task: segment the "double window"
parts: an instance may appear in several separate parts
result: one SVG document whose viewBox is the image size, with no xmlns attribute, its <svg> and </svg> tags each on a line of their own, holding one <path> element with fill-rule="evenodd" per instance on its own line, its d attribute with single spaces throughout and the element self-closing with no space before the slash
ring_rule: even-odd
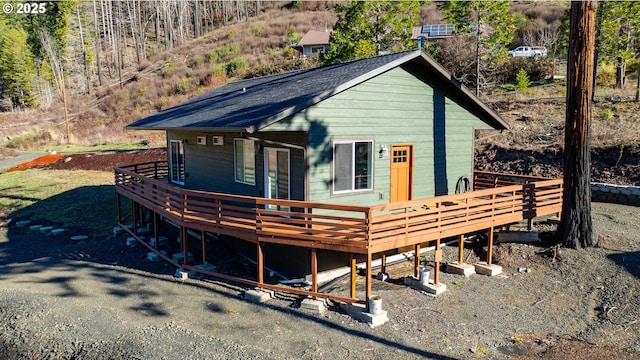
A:
<svg viewBox="0 0 640 360">
<path fill-rule="evenodd" d="M 373 188 L 372 176 L 373 172 L 373 141 L 340 141 L 334 143 L 333 194 L 372 190 Z"/>
<path fill-rule="evenodd" d="M 236 182 L 252 185 L 255 185 L 255 148 L 254 141 L 243 139 L 234 139 L 234 155 L 235 177 Z"/>
<path fill-rule="evenodd" d="M 185 180 L 184 153 L 184 143 L 180 140 L 170 140 L 170 155 L 170 178 L 171 182 L 179 184 L 184 186 Z"/>
</svg>

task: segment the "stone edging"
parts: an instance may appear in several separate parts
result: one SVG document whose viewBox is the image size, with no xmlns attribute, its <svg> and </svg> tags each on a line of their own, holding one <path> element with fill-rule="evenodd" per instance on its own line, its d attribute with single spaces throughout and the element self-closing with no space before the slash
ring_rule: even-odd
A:
<svg viewBox="0 0 640 360">
<path fill-rule="evenodd" d="M 591 183 L 592 201 L 599 202 L 615 203 L 619 204 L 636 206 L 640 206 L 640 187 L 609 184 L 603 183 Z"/>
</svg>

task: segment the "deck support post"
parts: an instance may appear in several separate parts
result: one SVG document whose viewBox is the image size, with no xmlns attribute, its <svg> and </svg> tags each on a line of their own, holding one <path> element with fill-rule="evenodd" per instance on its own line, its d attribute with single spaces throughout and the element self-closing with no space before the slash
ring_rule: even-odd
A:
<svg viewBox="0 0 640 360">
<path fill-rule="evenodd" d="M 383 273 L 386 273 L 386 252 L 382 252 L 381 255 L 381 267 L 380 271 Z"/>
<path fill-rule="evenodd" d="M 312 276 L 311 280 L 312 284 L 312 292 L 317 294 L 318 290 L 318 283 L 317 279 L 318 275 L 317 251 L 315 248 L 314 248 L 310 249 L 311 255 L 311 272 Z"/>
<path fill-rule="evenodd" d="M 131 215 L 133 227 L 133 232 L 137 237 L 138 233 L 137 220 L 136 211 L 137 213 L 136 206 L 136 202 L 132 200 L 131 203 Z"/>
<path fill-rule="evenodd" d="M 203 264 L 207 263 L 207 249 L 206 238 L 206 234 L 204 230 L 201 230 L 201 238 L 202 258 L 202 262 Z"/>
<path fill-rule="evenodd" d="M 263 246 L 262 242 L 258 241 L 257 242 L 257 254 L 256 258 L 257 272 L 257 276 L 258 284 L 259 286 L 263 284 L 264 282 L 264 257 Z"/>
<path fill-rule="evenodd" d="M 533 227 L 533 223 L 534 219 L 533 218 L 529 218 L 527 221 L 527 227 L 528 231 L 531 231 Z"/>
<path fill-rule="evenodd" d="M 464 261 L 464 234 L 460 234 L 458 240 L 459 254 L 459 258 L 458 261 L 461 265 Z"/>
<path fill-rule="evenodd" d="M 442 260 L 441 240 L 439 237 L 436 241 L 434 255 L 434 284 L 437 285 L 439 284 L 440 268 L 440 264 Z"/>
<path fill-rule="evenodd" d="M 486 263 L 489 265 L 493 264 L 492 263 L 492 255 L 494 235 L 494 228 L 490 227 L 488 231 L 488 239 L 487 258 Z"/>
<path fill-rule="evenodd" d="M 183 266 L 188 264 L 188 236 L 186 227 L 181 226 L 180 230 L 181 236 L 181 243 L 183 251 Z"/>
<path fill-rule="evenodd" d="M 371 278 L 372 262 L 372 256 L 371 252 L 367 252 L 365 279 L 365 285 L 366 291 L 365 298 L 368 300 L 371 298 L 372 292 L 372 282 Z M 368 301 L 367 302 L 367 310 L 369 313 L 371 309 L 369 307 Z"/>
<path fill-rule="evenodd" d="M 116 198 L 117 216 L 117 220 L 118 224 L 120 224 L 122 223 L 121 204 L 121 200 L 120 196 L 122 196 L 118 193 L 116 193 Z"/>
<path fill-rule="evenodd" d="M 157 251 L 158 249 L 159 230 L 158 225 L 158 215 L 154 210 L 153 213 L 153 231 L 155 240 L 154 245 L 155 250 Z"/>
<path fill-rule="evenodd" d="M 420 253 L 421 249 L 420 244 L 416 244 L 414 250 L 414 275 L 417 279 L 419 277 L 420 259 Z"/>
<path fill-rule="evenodd" d="M 356 257 L 355 255 L 351 253 L 350 256 L 350 296 L 353 300 L 357 298 L 356 293 L 356 282 L 357 268 L 356 263 L 357 265 Z"/>
</svg>

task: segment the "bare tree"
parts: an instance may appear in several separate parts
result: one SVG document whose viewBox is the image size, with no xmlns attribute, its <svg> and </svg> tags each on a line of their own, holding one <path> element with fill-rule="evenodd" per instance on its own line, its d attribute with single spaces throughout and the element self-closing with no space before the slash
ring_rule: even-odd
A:
<svg viewBox="0 0 640 360">
<path fill-rule="evenodd" d="M 590 127 L 594 56 L 596 5 L 596 0 L 572 2 L 571 7 L 567 87 L 567 98 L 564 155 L 564 185 L 562 213 L 558 233 L 566 246 L 576 248 L 593 246 L 595 242 L 591 214 L 591 207 L 590 168 L 591 164 L 590 151 Z"/>
</svg>

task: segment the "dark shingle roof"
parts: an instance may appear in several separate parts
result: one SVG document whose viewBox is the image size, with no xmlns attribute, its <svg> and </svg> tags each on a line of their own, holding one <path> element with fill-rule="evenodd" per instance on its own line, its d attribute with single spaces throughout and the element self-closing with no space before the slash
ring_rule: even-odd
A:
<svg viewBox="0 0 640 360">
<path fill-rule="evenodd" d="M 451 80 L 450 75 L 440 66 L 422 52 L 414 50 L 331 65 L 233 82 L 191 99 L 183 103 L 130 124 L 127 128 L 156 130 L 175 129 L 187 129 L 255 132 L 268 125 L 284 118 L 375 76 L 415 59 L 423 59 L 429 70 L 445 77 L 447 86 L 455 85 L 455 91 L 462 91 L 476 107 L 482 108 L 478 116 L 497 128 L 507 128 L 506 124 L 492 111 L 485 106 L 467 90 Z"/>
</svg>

